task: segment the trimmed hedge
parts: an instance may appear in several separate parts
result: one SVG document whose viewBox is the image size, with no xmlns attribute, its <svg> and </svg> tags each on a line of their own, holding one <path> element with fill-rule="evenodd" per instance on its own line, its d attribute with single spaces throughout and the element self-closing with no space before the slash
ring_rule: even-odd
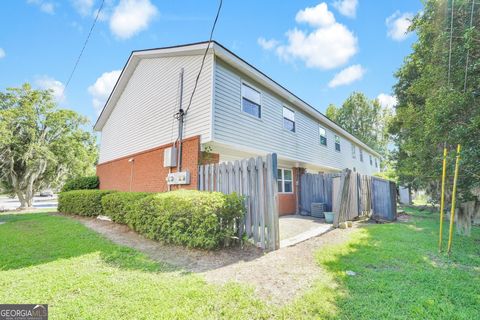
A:
<svg viewBox="0 0 480 320">
<path fill-rule="evenodd" d="M 193 190 L 181 190 L 151 195 L 138 200 L 133 210 L 127 211 L 126 222 L 131 228 L 149 238 L 175 244 L 206 249 L 213 249 L 228 245 L 233 237 L 237 236 L 234 226 L 236 221 L 242 218 L 244 214 L 243 198 L 235 194 L 227 195 L 217 192 L 204 192 Z"/>
<path fill-rule="evenodd" d="M 83 177 L 75 178 L 67 180 L 63 187 L 61 191 L 64 192 L 75 190 L 77 190 L 98 189 L 99 185 L 99 178 L 96 176 L 86 176 L 88 177 Z"/>
<path fill-rule="evenodd" d="M 63 213 L 80 215 L 85 216 L 93 216 L 104 215 L 102 204 L 102 198 L 107 195 L 112 193 L 116 191 L 104 190 L 72 190 L 74 191 L 62 192 L 59 194 L 58 203 L 58 211 Z"/>
<path fill-rule="evenodd" d="M 127 212 L 134 210 L 136 202 L 141 199 L 147 196 L 152 195 L 152 193 L 140 192 L 117 192 L 106 195 L 102 199 L 102 205 L 104 214 L 112 219 L 115 223 L 126 224 L 125 216 Z"/>
</svg>

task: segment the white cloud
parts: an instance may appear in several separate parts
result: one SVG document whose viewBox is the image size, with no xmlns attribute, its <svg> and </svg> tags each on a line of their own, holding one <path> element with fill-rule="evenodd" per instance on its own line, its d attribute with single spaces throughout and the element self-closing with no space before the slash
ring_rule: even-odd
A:
<svg viewBox="0 0 480 320">
<path fill-rule="evenodd" d="M 92 104 L 98 115 L 102 109 L 118 79 L 121 73 L 121 70 L 114 70 L 112 71 L 103 73 L 95 82 L 95 83 L 88 87 L 88 91 L 92 98 Z"/>
<path fill-rule="evenodd" d="M 29 4 L 32 4 L 38 6 L 40 9 L 42 11 L 49 14 L 54 14 L 55 12 L 55 5 L 53 2 L 41 0 L 27 0 L 28 5 Z"/>
<path fill-rule="evenodd" d="M 91 13 L 94 2 L 94 0 L 71 0 L 72 4 L 76 10 L 80 15 L 85 16 L 89 15 Z"/>
<path fill-rule="evenodd" d="M 114 35 L 121 39 L 127 39 L 141 31 L 146 29 L 151 21 L 158 13 L 158 9 L 148 0 L 121 0 L 117 7 L 114 10 L 110 20 L 110 29 Z"/>
<path fill-rule="evenodd" d="M 407 32 L 412 22 L 414 15 L 408 12 L 401 14 L 398 10 L 386 19 L 387 35 L 391 38 L 396 41 L 402 41 L 406 39 L 409 35 Z"/>
<path fill-rule="evenodd" d="M 357 53 L 357 39 L 351 31 L 346 26 L 335 21 L 333 13 L 329 11 L 326 3 L 321 3 L 314 7 L 309 7 L 299 11 L 295 18 L 297 23 L 305 23 L 314 29 L 309 31 L 296 28 L 286 31 L 287 40 L 287 44 L 278 44 L 275 50 L 276 54 L 282 59 L 286 61 L 292 61 L 296 59 L 303 61 L 307 67 L 325 69 L 330 69 L 338 67 L 348 62 L 351 57 Z"/>
<path fill-rule="evenodd" d="M 0 48 L 0 59 L 5 57 L 6 55 L 5 50 L 2 48 Z"/>
<path fill-rule="evenodd" d="M 38 77 L 35 81 L 35 85 L 41 89 L 45 90 L 48 89 L 52 90 L 52 93 L 55 100 L 60 103 L 65 101 L 65 97 L 64 93 L 65 85 L 61 82 L 51 77 L 45 75 L 43 76 Z"/>
<path fill-rule="evenodd" d="M 266 40 L 265 38 L 261 37 L 260 36 L 257 40 L 257 42 L 262 48 L 266 50 L 270 50 L 278 46 L 279 42 L 278 41 L 274 39 Z"/>
<path fill-rule="evenodd" d="M 361 65 L 357 64 L 358 65 L 353 65 L 346 68 L 337 73 L 329 83 L 328 85 L 331 89 L 332 88 L 343 85 L 347 85 L 353 83 L 353 82 L 361 79 L 362 78 L 366 71 Z"/>
<path fill-rule="evenodd" d="M 332 12 L 329 11 L 326 3 L 321 3 L 314 7 L 308 7 L 298 12 L 295 19 L 299 23 L 303 22 L 315 27 L 320 27 L 327 26 L 331 25 L 335 23 L 335 18 Z"/>
<path fill-rule="evenodd" d="M 355 18 L 356 14 L 357 4 L 358 6 L 358 0 L 337 0 L 333 2 L 333 7 L 334 7 L 343 15 L 351 18 Z"/>
<path fill-rule="evenodd" d="M 389 109 L 392 109 L 397 105 L 398 101 L 396 97 L 385 93 L 380 93 L 377 97 L 377 99 L 382 107 Z"/>
</svg>

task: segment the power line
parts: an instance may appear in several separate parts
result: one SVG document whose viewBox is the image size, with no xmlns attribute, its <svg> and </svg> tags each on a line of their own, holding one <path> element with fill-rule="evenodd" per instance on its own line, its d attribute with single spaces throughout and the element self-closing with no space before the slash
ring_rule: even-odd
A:
<svg viewBox="0 0 480 320">
<path fill-rule="evenodd" d="M 224 0 L 220 0 L 219 6 L 217 12 L 214 22 L 212 26 L 208 43 L 207 47 L 204 53 L 200 69 L 196 78 L 195 84 L 192 93 L 190 97 L 188 106 L 185 110 L 184 114 L 186 114 L 191 106 L 191 105 L 199 80 L 204 64 L 210 45 L 212 38 L 217 22 L 221 9 L 223 1 Z"/>
<path fill-rule="evenodd" d="M 61 97 L 63 97 L 64 93 L 68 86 L 76 70 L 87 44 L 90 38 L 94 28 L 96 24 L 100 14 L 103 8 L 105 0 L 102 0 L 102 1 L 98 10 L 97 11 L 95 18 L 91 27 L 88 34 L 83 46 L 71 72 L 62 91 Z"/>
</svg>

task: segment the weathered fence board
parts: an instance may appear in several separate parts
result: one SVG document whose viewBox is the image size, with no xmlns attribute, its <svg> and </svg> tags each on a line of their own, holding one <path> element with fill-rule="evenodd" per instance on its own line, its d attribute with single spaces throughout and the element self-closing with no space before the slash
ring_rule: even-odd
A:
<svg viewBox="0 0 480 320">
<path fill-rule="evenodd" d="M 379 219 L 391 221 L 396 220 L 397 215 L 396 208 L 396 200 L 397 196 L 395 183 L 387 180 L 379 179 L 381 178 L 372 177 L 371 181 L 372 199 L 372 216 L 377 219 Z"/>
<path fill-rule="evenodd" d="M 325 210 L 328 211 L 333 211 L 332 184 L 332 179 L 340 174 L 315 174 L 305 173 L 300 178 L 301 189 L 300 187 L 300 201 L 299 206 L 301 214 L 311 214 L 311 203 L 324 203 L 326 207 Z"/>
<path fill-rule="evenodd" d="M 274 250 L 279 248 L 278 198 L 277 173 L 277 159 L 276 154 L 268 154 L 265 161 L 261 157 L 246 159 L 239 161 L 209 165 L 205 165 L 199 166 L 198 175 L 198 189 L 204 191 L 217 191 L 228 194 L 234 192 L 245 197 L 245 206 L 246 210 L 245 215 L 242 220 L 238 222 L 237 227 L 239 235 L 245 233 L 248 237 L 253 239 L 254 243 L 261 248 Z"/>
</svg>

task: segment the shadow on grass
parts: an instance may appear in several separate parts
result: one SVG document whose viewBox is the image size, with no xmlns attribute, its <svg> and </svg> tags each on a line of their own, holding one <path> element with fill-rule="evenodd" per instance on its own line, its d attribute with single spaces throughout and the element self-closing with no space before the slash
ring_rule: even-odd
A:
<svg viewBox="0 0 480 320">
<path fill-rule="evenodd" d="M 62 259 L 67 259 L 81 256 L 86 254 L 98 252 L 103 260 L 110 265 L 122 269 L 130 269 L 154 272 L 169 272 L 177 269 L 172 266 L 152 261 L 145 255 L 135 250 L 112 243 L 84 226 L 79 222 L 60 216 L 53 216 L 43 213 L 34 214 L 14 214 L 0 215 L 0 230 L 0 270 L 18 269 L 42 264 Z"/>
<path fill-rule="evenodd" d="M 306 301 L 298 301 L 295 310 L 301 309 L 308 314 L 322 314 L 324 318 L 355 319 L 472 319 L 478 317 L 478 308 L 480 280 L 480 249 L 478 245 L 480 238 L 480 230 L 477 226 L 470 237 L 455 236 L 452 257 L 437 252 L 438 223 L 429 219 L 415 219 L 411 222 L 363 226 L 348 244 L 323 249 L 317 253 L 318 262 L 326 270 L 335 284 L 334 290 L 325 282 L 320 282 L 306 297 Z M 355 275 L 348 275 L 346 271 L 353 271 Z"/>
</svg>

